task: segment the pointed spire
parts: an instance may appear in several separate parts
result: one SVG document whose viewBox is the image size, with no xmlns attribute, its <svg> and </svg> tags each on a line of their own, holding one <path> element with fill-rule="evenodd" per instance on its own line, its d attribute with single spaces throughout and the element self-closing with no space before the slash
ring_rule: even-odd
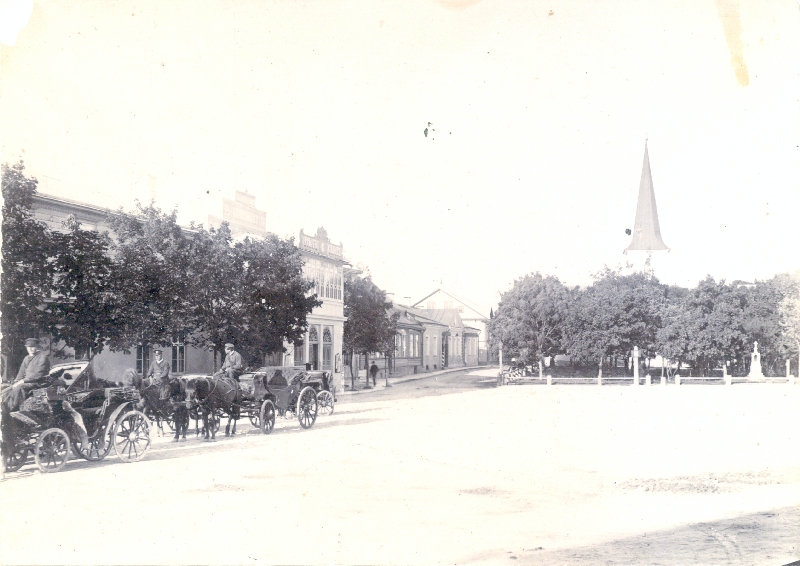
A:
<svg viewBox="0 0 800 566">
<path fill-rule="evenodd" d="M 643 166 L 639 190 L 632 240 L 625 252 L 636 250 L 656 251 L 669 249 L 663 241 L 661 236 L 655 196 L 650 167 L 648 148 L 646 138 Z"/>
</svg>

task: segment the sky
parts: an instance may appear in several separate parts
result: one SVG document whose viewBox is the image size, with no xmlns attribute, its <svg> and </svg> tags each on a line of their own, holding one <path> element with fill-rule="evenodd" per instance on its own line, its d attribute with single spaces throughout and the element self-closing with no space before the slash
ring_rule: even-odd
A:
<svg viewBox="0 0 800 566">
<path fill-rule="evenodd" d="M 488 310 L 517 278 L 536 271 L 556 276 L 569 285 L 586 285 L 605 265 L 642 264 L 644 253 L 622 255 L 629 242 L 647 137 L 662 236 L 671 251 L 653 254 L 655 273 L 662 281 L 691 287 L 708 274 L 718 279 L 763 279 L 800 268 L 800 32 L 800 5 L 797 0 L 498 1 L 450 0 L 357 1 L 70 1 L 0 0 L 0 131 L 3 163 L 23 162 L 42 192 L 115 209 L 153 200 L 163 209 L 177 208 L 180 223 L 206 222 L 236 190 L 248 191 L 267 214 L 267 229 L 285 237 L 323 226 L 353 264 L 365 267 L 379 286 L 414 303 L 440 286 Z"/>
</svg>

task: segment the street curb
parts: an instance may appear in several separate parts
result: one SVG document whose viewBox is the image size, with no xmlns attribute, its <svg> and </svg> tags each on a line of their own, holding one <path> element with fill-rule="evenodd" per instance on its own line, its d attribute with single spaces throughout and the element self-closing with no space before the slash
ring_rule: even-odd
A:
<svg viewBox="0 0 800 566">
<path fill-rule="evenodd" d="M 466 366 L 464 367 L 452 368 L 419 374 L 414 374 L 397 378 L 390 378 L 389 387 L 396 384 L 419 380 L 444 374 L 453 372 L 485 368 L 489 369 L 495 366 Z M 353 391 L 338 391 L 336 394 L 337 397 L 355 395 L 364 392 L 372 392 L 386 389 L 386 385 L 378 385 L 367 389 L 361 389 Z"/>
</svg>

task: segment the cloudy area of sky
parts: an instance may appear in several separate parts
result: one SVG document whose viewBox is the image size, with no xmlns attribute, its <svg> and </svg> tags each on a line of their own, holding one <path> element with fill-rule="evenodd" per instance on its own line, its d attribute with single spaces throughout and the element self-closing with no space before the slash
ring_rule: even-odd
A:
<svg viewBox="0 0 800 566">
<path fill-rule="evenodd" d="M 450 1 L 341 2 L 190 1 L 36 2 L 29 20 L 12 46 L 2 46 L 2 161 L 23 159 L 44 192 L 115 209 L 154 198 L 161 208 L 178 207 L 181 222 L 206 221 L 236 189 L 249 191 L 267 213 L 267 229 L 284 236 L 324 226 L 352 262 L 367 265 L 377 283 L 389 291 L 418 300 L 441 285 L 489 309 L 515 278 L 534 271 L 557 275 L 568 284 L 586 284 L 604 264 L 619 265 L 633 223 L 646 134 L 664 242 L 673 249 L 655 258 L 656 273 L 666 282 L 693 285 L 708 273 L 727 280 L 763 278 L 800 268 L 800 135 L 798 66 L 800 10 L 796 0 L 738 3 L 733 0 L 464 2 Z"/>
</svg>

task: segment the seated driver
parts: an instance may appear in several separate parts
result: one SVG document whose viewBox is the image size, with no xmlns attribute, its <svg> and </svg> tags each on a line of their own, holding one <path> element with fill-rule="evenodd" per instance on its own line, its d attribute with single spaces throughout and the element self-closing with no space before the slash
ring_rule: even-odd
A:
<svg viewBox="0 0 800 566">
<path fill-rule="evenodd" d="M 225 343 L 225 350 L 226 356 L 221 368 L 220 372 L 225 376 L 238 381 L 239 377 L 243 372 L 243 364 L 241 355 L 237 352 L 236 352 L 232 343 Z"/>
<path fill-rule="evenodd" d="M 2 393 L 2 403 L 8 411 L 16 411 L 31 390 L 49 386 L 49 377 L 50 363 L 47 352 L 42 350 L 39 340 L 34 338 L 29 338 L 24 343 L 29 354 L 24 358 L 16 377 L 9 387 L 5 388 Z"/>
<path fill-rule="evenodd" d="M 163 354 L 161 349 L 154 349 L 154 353 L 155 359 L 151 363 L 150 367 L 146 376 L 152 378 L 151 384 L 155 384 L 159 386 L 161 400 L 169 398 L 169 385 L 170 363 L 163 359 Z"/>
</svg>

